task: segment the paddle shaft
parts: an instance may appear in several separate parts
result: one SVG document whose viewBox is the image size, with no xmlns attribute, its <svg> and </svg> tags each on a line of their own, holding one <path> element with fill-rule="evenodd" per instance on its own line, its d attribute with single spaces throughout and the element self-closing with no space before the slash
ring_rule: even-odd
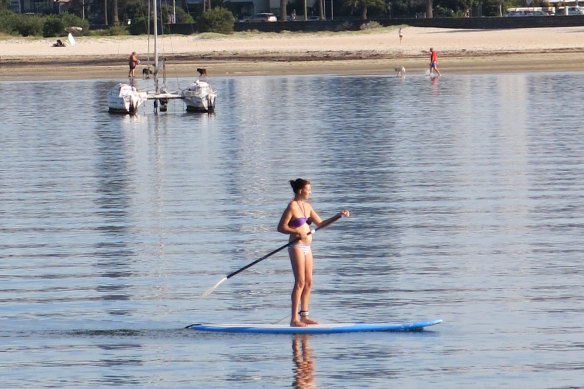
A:
<svg viewBox="0 0 584 389">
<path fill-rule="evenodd" d="M 221 284 L 228 279 L 236 275 L 254 265 L 276 253 L 300 240 L 299 237 L 284 245 L 245 266 L 229 274 L 223 278 L 213 286 L 203 293 L 199 298 L 204 298 L 210 294 Z M 340 213 L 322 223 L 319 227 L 317 227 L 314 231 L 324 228 L 328 226 L 343 216 Z M 312 230 L 309 234 L 313 234 Z"/>
<path fill-rule="evenodd" d="M 254 265 L 264 260 L 287 247 L 292 245 L 300 240 L 300 237 L 297 238 L 278 248 L 260 258 L 237 270 L 227 275 L 225 278 L 228 279 L 236 275 Z M 343 216 L 340 214 L 338 214 L 333 217 L 322 224 L 313 231 L 316 231 L 323 228 L 328 226 Z M 308 235 L 312 234 L 311 230 Z"/>
</svg>

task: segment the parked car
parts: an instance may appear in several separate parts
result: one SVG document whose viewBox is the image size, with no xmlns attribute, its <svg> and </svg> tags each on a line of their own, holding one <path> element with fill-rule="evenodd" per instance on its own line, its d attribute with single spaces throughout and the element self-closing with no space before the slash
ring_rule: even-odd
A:
<svg viewBox="0 0 584 389">
<path fill-rule="evenodd" d="M 573 6 L 575 7 L 568 7 L 568 15 L 583 15 L 584 13 L 584 9 L 578 6 Z"/>
<path fill-rule="evenodd" d="M 258 13 L 249 19 L 250 22 L 275 22 L 277 21 L 277 17 L 272 13 Z"/>
</svg>

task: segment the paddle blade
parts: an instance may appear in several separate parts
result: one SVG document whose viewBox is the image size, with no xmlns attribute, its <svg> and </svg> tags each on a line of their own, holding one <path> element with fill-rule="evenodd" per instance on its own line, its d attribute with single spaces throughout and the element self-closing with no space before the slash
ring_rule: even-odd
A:
<svg viewBox="0 0 584 389">
<path fill-rule="evenodd" d="M 200 298 L 204 298 L 211 294 L 217 287 L 225 281 L 227 280 L 227 277 L 225 277 L 222 279 L 212 287 L 207 290 L 202 294 L 201 294 Z"/>
</svg>

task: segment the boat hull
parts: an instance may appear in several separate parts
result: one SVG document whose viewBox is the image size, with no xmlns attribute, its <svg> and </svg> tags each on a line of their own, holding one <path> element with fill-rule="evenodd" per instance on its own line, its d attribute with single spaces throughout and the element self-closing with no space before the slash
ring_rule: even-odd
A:
<svg viewBox="0 0 584 389">
<path fill-rule="evenodd" d="M 210 112 L 214 110 L 216 101 L 217 94 L 210 86 L 207 82 L 197 80 L 188 87 L 188 88 L 181 91 L 181 96 L 186 106 L 186 110 L 189 112 Z"/>
<path fill-rule="evenodd" d="M 110 113 L 127 114 L 136 114 L 139 108 L 148 98 L 147 92 L 142 92 L 127 84 L 119 83 L 110 89 L 108 96 L 108 105 Z"/>
</svg>

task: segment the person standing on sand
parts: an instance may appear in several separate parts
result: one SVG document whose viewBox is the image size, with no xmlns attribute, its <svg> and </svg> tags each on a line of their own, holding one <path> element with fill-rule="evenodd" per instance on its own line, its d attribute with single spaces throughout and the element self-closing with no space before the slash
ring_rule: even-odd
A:
<svg viewBox="0 0 584 389">
<path fill-rule="evenodd" d="M 398 33 L 399 38 L 400 40 L 400 44 L 401 44 L 403 37 L 404 33 L 403 35 L 403 31 L 401 27 L 400 26 Z"/>
<path fill-rule="evenodd" d="M 438 69 L 437 66 L 437 54 L 432 47 L 430 50 L 430 74 L 431 76 L 433 72 L 435 72 L 440 76 L 441 74 Z"/>
<path fill-rule="evenodd" d="M 310 245 L 312 241 L 311 231 L 309 225 L 313 222 L 319 227 L 324 224 L 331 222 L 336 218 L 349 216 L 349 210 L 343 210 L 332 218 L 323 221 L 307 201 L 311 193 L 311 186 L 309 181 L 300 178 L 290 181 L 294 194 L 294 198 L 288 205 L 282 215 L 277 230 L 282 233 L 290 235 L 289 241 L 293 242 L 288 249 L 295 281 L 291 297 L 292 305 L 290 327 L 305 327 L 311 324 L 318 324 L 318 322 L 309 318 L 308 308 L 312 283 L 313 257 Z"/>
<path fill-rule="evenodd" d="M 129 59 L 129 72 L 128 76 L 131 78 L 135 77 L 134 76 L 134 70 L 136 67 L 140 62 L 137 57 L 135 52 L 132 52 L 132 53 Z"/>
</svg>

